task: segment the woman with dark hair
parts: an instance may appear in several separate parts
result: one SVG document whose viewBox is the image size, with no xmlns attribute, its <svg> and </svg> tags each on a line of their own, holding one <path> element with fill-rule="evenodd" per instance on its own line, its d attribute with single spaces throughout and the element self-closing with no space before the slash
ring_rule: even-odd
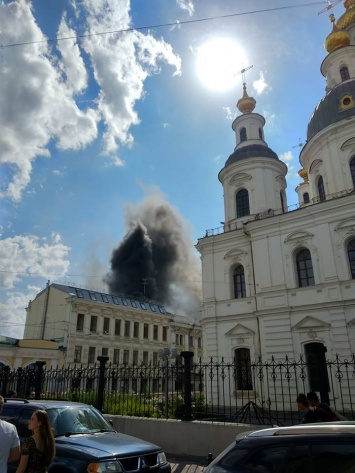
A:
<svg viewBox="0 0 355 473">
<path fill-rule="evenodd" d="M 48 415 L 44 410 L 36 410 L 32 415 L 28 423 L 28 428 L 32 431 L 33 435 L 25 440 L 25 441 L 21 447 L 21 458 L 16 473 L 47 473 L 48 467 L 55 455 L 55 442 Z"/>
</svg>

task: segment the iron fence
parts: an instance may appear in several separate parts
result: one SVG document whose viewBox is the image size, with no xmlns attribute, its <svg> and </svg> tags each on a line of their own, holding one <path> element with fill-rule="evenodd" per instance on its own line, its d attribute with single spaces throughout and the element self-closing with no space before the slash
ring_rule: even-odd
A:
<svg viewBox="0 0 355 473">
<path fill-rule="evenodd" d="M 297 410 L 296 399 L 298 394 L 314 390 L 339 413 L 349 420 L 354 420 L 355 366 L 355 354 L 346 360 L 336 356 L 334 360 L 325 360 L 324 372 L 318 368 L 318 375 L 314 376 L 315 367 L 302 356 L 297 360 L 292 360 L 286 355 L 282 361 L 275 358 L 265 361 L 260 358 L 254 361 L 246 360 L 218 361 L 213 359 L 193 361 L 193 352 L 182 352 L 180 357 L 174 362 L 166 360 L 155 365 L 115 365 L 108 363 L 108 357 L 100 356 L 97 365 L 54 368 L 46 367 L 43 361 L 39 361 L 27 368 L 12 370 L 5 366 L 0 367 L 0 392 L 5 398 L 12 389 L 21 398 L 28 398 L 33 390 L 37 399 L 65 399 L 88 403 L 107 413 L 113 414 L 160 418 L 177 418 L 187 420 L 195 419 L 213 421 L 276 425 L 290 425 L 300 423 L 303 417 Z"/>
</svg>

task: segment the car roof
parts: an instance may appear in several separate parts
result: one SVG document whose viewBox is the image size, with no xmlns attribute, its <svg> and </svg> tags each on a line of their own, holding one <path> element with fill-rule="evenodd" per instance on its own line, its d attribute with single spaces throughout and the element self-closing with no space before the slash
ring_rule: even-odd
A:
<svg viewBox="0 0 355 473">
<path fill-rule="evenodd" d="M 355 434 L 355 421 L 340 421 L 338 422 L 319 423 L 309 424 L 304 424 L 286 427 L 276 427 L 250 432 L 247 435 L 248 438 L 261 437 L 284 436 L 289 435 L 315 435 L 340 433 L 347 434 Z"/>
<path fill-rule="evenodd" d="M 13 405 L 22 406 L 29 406 L 45 410 L 49 408 L 68 407 L 93 407 L 87 404 L 72 401 L 64 400 L 32 400 L 16 398 L 10 398 L 4 400 L 4 407 L 7 405 L 15 406 Z"/>
</svg>

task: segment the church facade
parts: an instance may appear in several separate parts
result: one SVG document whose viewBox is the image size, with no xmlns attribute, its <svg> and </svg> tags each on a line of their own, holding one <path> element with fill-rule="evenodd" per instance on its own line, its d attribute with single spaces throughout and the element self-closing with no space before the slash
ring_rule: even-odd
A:
<svg viewBox="0 0 355 473">
<path fill-rule="evenodd" d="M 237 104 L 240 114 L 232 124 L 237 146 L 218 175 L 223 188 L 225 213 L 222 232 L 209 234 L 198 240 L 196 247 L 201 254 L 203 287 L 202 321 L 204 349 L 204 356 L 219 360 L 252 362 L 256 360 L 284 359 L 286 355 L 291 359 L 298 360 L 300 356 L 313 361 L 316 368 L 310 375 L 307 388 L 317 390 L 317 367 L 337 355 L 349 359 L 355 351 L 355 42 L 355 0 L 346 0 L 344 4 L 346 11 L 336 22 L 332 14 L 333 30 L 326 39 L 325 46 L 328 53 L 320 68 L 326 79 L 326 93 L 316 107 L 308 125 L 307 140 L 300 153 L 300 178 L 304 181 L 296 188 L 299 204 L 297 210 L 288 211 L 285 191 L 287 167 L 265 141 L 264 130 L 265 118 L 254 111 L 257 102 L 248 95 L 245 83 L 243 95 Z M 240 379 L 235 389 L 250 389 L 249 381 Z"/>
</svg>

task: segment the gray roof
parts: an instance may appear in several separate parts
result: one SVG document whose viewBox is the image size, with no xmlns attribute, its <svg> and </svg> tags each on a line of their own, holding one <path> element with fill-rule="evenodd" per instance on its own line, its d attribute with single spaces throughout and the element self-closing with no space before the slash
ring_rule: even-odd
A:
<svg viewBox="0 0 355 473">
<path fill-rule="evenodd" d="M 269 158 L 278 160 L 279 159 L 276 153 L 270 148 L 264 145 L 252 144 L 254 145 L 250 145 L 244 146 L 234 151 L 234 153 L 230 155 L 228 159 L 225 164 L 225 167 L 235 162 L 251 158 Z"/>
<path fill-rule="evenodd" d="M 330 90 L 330 92 L 324 97 L 321 100 L 316 107 L 309 121 L 307 132 L 307 140 L 309 140 L 315 136 L 319 132 L 328 126 L 348 118 L 355 116 L 355 107 L 349 108 L 346 110 L 341 110 L 340 103 L 343 96 L 351 95 L 355 101 L 355 78 L 342 83 Z"/>
<path fill-rule="evenodd" d="M 106 304 L 111 304 L 117 306 L 127 307 L 133 309 L 145 310 L 148 312 L 166 315 L 171 315 L 165 308 L 164 306 L 154 301 L 139 299 L 121 295 L 114 295 L 92 290 L 86 289 L 60 284 L 52 283 L 50 286 L 66 293 L 70 296 L 77 297 L 75 298 Z"/>
</svg>

